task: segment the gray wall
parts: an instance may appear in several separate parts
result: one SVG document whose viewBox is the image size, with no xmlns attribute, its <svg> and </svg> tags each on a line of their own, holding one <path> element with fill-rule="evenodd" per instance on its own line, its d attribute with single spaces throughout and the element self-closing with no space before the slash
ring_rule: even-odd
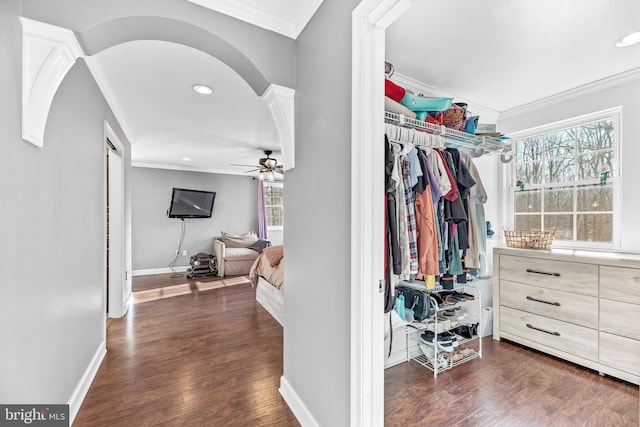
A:
<svg viewBox="0 0 640 427">
<path fill-rule="evenodd" d="M 243 233 L 251 230 L 258 231 L 257 206 L 257 192 L 258 182 L 248 177 L 240 176 L 134 167 L 132 175 L 132 221 L 133 271 L 139 270 L 165 268 L 174 259 L 181 233 L 181 223 L 179 219 L 168 218 L 166 213 L 169 206 L 173 187 L 217 192 L 212 217 L 207 219 L 187 219 L 185 236 L 182 248 L 188 250 L 188 255 L 179 257 L 175 266 L 187 266 L 191 255 L 200 252 L 213 253 L 213 239 L 223 231 L 235 233 Z"/>
<path fill-rule="evenodd" d="M 105 235 L 104 120 L 112 115 L 84 62 L 79 59 L 63 81 L 53 101 L 44 138 L 44 148 L 39 149 L 21 139 L 21 27 L 17 18 L 20 11 L 20 1 L 1 0 L 0 8 L 0 139 L 4 154 L 0 157 L 0 193 L 3 201 L 0 213 L 0 266 L 3 275 L 0 285 L 0 403 L 67 403 L 104 338 L 105 319 L 104 302 L 105 285 L 104 248 Z"/>
<path fill-rule="evenodd" d="M 350 220 L 351 80 L 351 14 L 358 0 L 326 0 L 297 40 L 296 93 L 296 168 L 286 174 L 285 196 L 287 211 L 285 218 L 285 235 L 287 262 L 285 273 L 286 290 L 284 341 L 284 376 L 321 426 L 348 426 L 350 413 Z M 330 169 L 318 181 L 318 158 L 330 158 Z"/>
</svg>

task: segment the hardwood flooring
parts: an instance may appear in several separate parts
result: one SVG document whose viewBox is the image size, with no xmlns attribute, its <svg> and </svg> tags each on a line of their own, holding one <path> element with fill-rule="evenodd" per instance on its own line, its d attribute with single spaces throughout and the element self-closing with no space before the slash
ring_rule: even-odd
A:
<svg viewBox="0 0 640 427">
<path fill-rule="evenodd" d="M 282 373 L 282 328 L 255 300 L 255 290 L 248 284 L 239 284 L 165 298 L 133 305 L 125 318 L 112 320 L 107 333 L 107 354 L 76 418 L 73 426 L 245 426 L 300 426 L 278 392 L 279 380 Z"/>
<path fill-rule="evenodd" d="M 487 336 L 483 341 L 483 357 L 469 362 L 439 374 L 437 379 L 433 378 L 432 372 L 414 362 L 401 364 L 385 370 L 385 426 L 492 426 L 511 427 L 568 426 L 618 427 L 639 425 L 639 397 L 638 386 L 608 377 L 601 377 L 598 373 L 541 353 L 505 341 L 499 342 Z"/>
<path fill-rule="evenodd" d="M 214 281 L 199 283 L 188 283 L 190 292 L 135 304 L 124 319 L 114 319 L 109 326 L 107 336 L 108 351 L 73 426 L 295 426 L 299 424 L 277 391 L 282 371 L 282 328 L 255 300 L 255 290 L 247 284 L 218 287 Z M 638 387 L 507 342 L 497 342 L 488 337 L 483 340 L 484 356 L 442 373 L 435 379 L 430 371 L 412 361 L 385 370 L 385 426 L 537 426 L 639 426 Z M 158 275 L 146 290 L 184 285 L 185 277 L 176 283 L 164 275 Z"/>
</svg>

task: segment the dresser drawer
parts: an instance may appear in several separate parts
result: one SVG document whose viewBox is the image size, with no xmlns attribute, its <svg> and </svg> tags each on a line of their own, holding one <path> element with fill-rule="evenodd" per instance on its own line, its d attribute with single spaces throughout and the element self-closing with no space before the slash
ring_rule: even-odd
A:
<svg viewBox="0 0 640 427">
<path fill-rule="evenodd" d="M 598 331 L 596 330 L 549 318 L 517 310 L 501 305 L 500 310 L 500 331 L 560 350 L 582 358 L 594 361 L 598 361 Z"/>
<path fill-rule="evenodd" d="M 602 299 L 600 301 L 600 330 L 606 332 L 621 336 L 640 340 L 640 305 Z"/>
<path fill-rule="evenodd" d="M 640 269 L 618 267 L 600 266 L 600 297 L 613 300 L 640 304 Z"/>
<path fill-rule="evenodd" d="M 640 375 L 640 341 L 622 337 L 604 332 L 600 332 L 600 363 L 607 366 L 636 375 Z"/>
<path fill-rule="evenodd" d="M 581 326 L 585 326 L 594 329 L 598 329 L 598 298 L 591 296 L 583 295 L 535 286 L 500 280 L 500 299 L 501 305 L 571 323 Z"/>
<path fill-rule="evenodd" d="M 517 282 L 586 295 L 598 296 L 598 266 L 596 265 L 518 256 L 500 255 L 499 275 L 500 279 Z"/>
</svg>

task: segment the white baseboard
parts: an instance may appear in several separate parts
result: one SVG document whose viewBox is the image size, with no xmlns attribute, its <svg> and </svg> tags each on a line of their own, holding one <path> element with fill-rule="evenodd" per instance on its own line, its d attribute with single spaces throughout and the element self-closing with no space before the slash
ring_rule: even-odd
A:
<svg viewBox="0 0 640 427">
<path fill-rule="evenodd" d="M 69 425 L 72 425 L 76 416 L 91 385 L 91 384 L 97 373 L 101 363 L 106 354 L 106 342 L 104 339 L 99 345 L 92 359 L 86 369 L 83 375 L 75 389 L 69 401 L 69 408 L 70 416 Z"/>
<path fill-rule="evenodd" d="M 151 269 L 133 270 L 132 273 L 132 277 L 139 276 L 170 273 L 173 271 L 169 268 L 166 267 L 162 268 Z M 179 272 L 184 272 L 186 271 L 191 267 L 187 266 L 179 266 L 174 268 L 174 271 Z"/>
<path fill-rule="evenodd" d="M 319 427 L 320 425 L 315 419 L 290 384 L 284 376 L 281 376 L 279 392 L 301 425 L 305 427 Z"/>
</svg>

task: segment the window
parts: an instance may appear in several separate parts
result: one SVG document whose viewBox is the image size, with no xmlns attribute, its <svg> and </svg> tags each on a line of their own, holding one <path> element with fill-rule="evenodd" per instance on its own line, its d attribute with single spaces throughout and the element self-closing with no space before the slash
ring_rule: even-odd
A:
<svg viewBox="0 0 640 427">
<path fill-rule="evenodd" d="M 267 229 L 274 230 L 281 230 L 283 227 L 283 217 L 284 213 L 283 198 L 283 184 L 280 182 L 270 182 L 264 181 L 263 184 L 265 209 L 266 213 Z"/>
<path fill-rule="evenodd" d="M 604 247 L 618 245 L 618 201 L 619 191 L 618 156 L 620 109 L 615 109 L 536 129 L 532 132 L 522 133 L 514 137 L 515 159 L 512 172 L 514 179 L 512 203 L 514 229 L 556 230 L 555 241 L 559 241 L 557 246 Z"/>
</svg>

